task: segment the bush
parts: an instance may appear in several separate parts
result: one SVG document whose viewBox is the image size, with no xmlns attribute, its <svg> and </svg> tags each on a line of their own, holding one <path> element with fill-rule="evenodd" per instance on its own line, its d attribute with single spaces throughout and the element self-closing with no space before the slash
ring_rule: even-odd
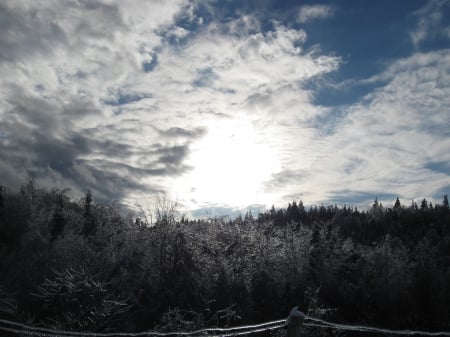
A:
<svg viewBox="0 0 450 337">
<path fill-rule="evenodd" d="M 124 301 L 118 298 L 109 288 L 109 284 L 101 279 L 100 275 L 92 275 L 84 269 L 76 270 L 71 268 L 60 271 L 54 271 L 54 277 L 51 279 L 46 279 L 36 290 L 32 295 L 40 300 L 41 304 L 41 315 L 44 320 L 51 316 L 51 324 L 55 327 L 64 329 L 98 331 L 105 327 L 105 325 L 115 317 L 128 311 L 131 308 Z"/>
</svg>

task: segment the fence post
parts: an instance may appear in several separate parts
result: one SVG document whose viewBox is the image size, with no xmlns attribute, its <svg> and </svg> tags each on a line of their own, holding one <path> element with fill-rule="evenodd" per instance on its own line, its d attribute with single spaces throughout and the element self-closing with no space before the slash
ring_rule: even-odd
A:
<svg viewBox="0 0 450 337">
<path fill-rule="evenodd" d="M 286 322 L 287 328 L 287 337 L 300 337 L 301 335 L 302 328 L 305 317 L 304 313 L 298 310 L 298 305 L 291 310 Z"/>
</svg>

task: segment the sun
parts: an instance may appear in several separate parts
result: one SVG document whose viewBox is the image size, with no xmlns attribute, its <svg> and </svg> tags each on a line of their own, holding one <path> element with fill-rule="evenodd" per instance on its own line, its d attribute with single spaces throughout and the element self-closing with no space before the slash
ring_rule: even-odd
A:
<svg viewBox="0 0 450 337">
<path fill-rule="evenodd" d="M 208 132 L 202 139 L 192 145 L 190 158 L 187 162 L 193 169 L 179 180 L 176 187 L 178 194 L 187 193 L 191 202 L 199 204 L 217 204 L 235 207 L 245 207 L 252 204 L 265 204 L 273 202 L 275 196 L 267 193 L 264 183 L 270 179 L 272 174 L 280 170 L 280 162 L 276 150 L 267 139 L 268 135 L 256 129 L 254 123 L 250 119 L 240 118 L 213 121 L 207 126 Z"/>
</svg>

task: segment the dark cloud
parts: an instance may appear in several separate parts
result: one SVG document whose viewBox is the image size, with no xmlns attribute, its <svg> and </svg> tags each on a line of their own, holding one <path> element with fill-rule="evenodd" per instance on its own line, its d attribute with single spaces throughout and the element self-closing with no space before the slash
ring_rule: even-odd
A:
<svg viewBox="0 0 450 337">
<path fill-rule="evenodd" d="M 54 53 L 60 47 L 65 47 L 77 53 L 89 45 L 93 38 L 98 41 L 102 39 L 113 40 L 115 32 L 127 30 L 117 6 L 112 4 L 106 4 L 99 1 L 75 1 L 71 2 L 57 3 L 52 7 L 46 7 L 33 2 L 11 5 L 0 3 L 0 61 L 16 62 L 21 59 L 28 59 L 35 55 L 47 56 Z"/>
<path fill-rule="evenodd" d="M 152 168 L 151 175 L 171 176 L 183 173 L 192 168 L 183 164 L 183 162 L 189 154 L 189 143 L 186 144 L 173 146 L 168 145 L 154 144 L 146 150 L 140 152 L 142 160 L 138 161 L 141 167 Z"/>
<path fill-rule="evenodd" d="M 276 191 L 289 186 L 290 185 L 297 185 L 300 183 L 305 181 L 309 173 L 303 170 L 296 170 L 286 169 L 279 172 L 272 174 L 271 179 L 265 183 L 265 191 L 268 192 Z"/>
<path fill-rule="evenodd" d="M 161 192 L 157 187 L 142 184 L 142 179 L 151 176 L 175 176 L 190 169 L 181 163 L 188 153 L 188 145 L 178 146 L 161 147 L 145 152 L 140 153 L 150 159 L 147 165 L 132 165 L 128 158 L 136 153 L 136 149 L 124 144 L 92 139 L 79 134 L 74 133 L 63 138 L 57 138 L 40 130 L 28 131 L 28 137 L 8 137 L 11 145 L 5 147 L 3 143 L 0 147 L 0 167 L 5 167 L 0 176 L 1 181 L 9 182 L 16 166 L 25 168 L 21 173 L 24 182 L 28 175 L 34 178 L 38 181 L 49 177 L 51 172 L 61 177 L 70 186 L 63 186 L 78 189 L 90 188 L 93 192 L 95 191 L 105 200 L 119 199 L 126 196 L 129 191 Z M 94 153 L 99 155 L 104 159 L 86 160 L 81 158 Z M 18 181 L 17 174 L 13 180 Z"/>
<path fill-rule="evenodd" d="M 127 94 L 117 93 L 114 98 L 109 100 L 105 100 L 104 103 L 107 105 L 118 106 L 140 101 L 144 99 L 154 97 L 150 94 L 136 94 L 138 93 L 132 94 Z"/>
<path fill-rule="evenodd" d="M 116 141 L 99 139 L 94 136 L 89 138 L 90 147 L 92 152 L 98 153 L 105 157 L 110 158 L 119 157 L 123 159 L 126 159 L 136 153 L 136 148 L 128 144 L 123 143 Z M 82 138 L 84 136 L 79 136 Z"/>
<path fill-rule="evenodd" d="M 185 168 L 181 165 L 177 166 L 169 165 L 161 165 L 160 166 L 158 162 L 154 162 L 150 165 L 146 166 L 137 166 L 123 162 L 114 161 L 106 159 L 97 159 L 93 160 L 82 160 L 83 164 L 88 165 L 107 172 L 117 172 L 121 175 L 125 177 L 133 177 L 133 179 L 144 178 L 151 176 L 163 176 L 180 174 Z"/>
<path fill-rule="evenodd" d="M 12 114 L 26 119 L 27 122 L 37 127 L 45 128 L 48 132 L 53 132 L 61 128 L 70 129 L 72 125 L 72 118 L 80 119 L 84 117 L 90 117 L 103 114 L 98 105 L 91 98 L 75 97 L 67 102 L 63 102 L 57 98 L 49 99 L 45 97 L 39 97 L 35 96 L 19 86 L 11 84 L 3 87 L 8 95 L 5 101 L 12 107 L 5 112 L 10 115 Z"/>
<path fill-rule="evenodd" d="M 126 157 L 131 155 L 132 151 L 128 146 L 107 141 L 96 141 L 75 133 L 64 138 L 57 138 L 40 130 L 28 131 L 28 137 L 8 137 L 10 145 L 0 144 L 0 167 L 3 167 L 0 176 L 2 183 L 7 184 L 12 181 L 17 185 L 17 180 L 25 181 L 26 177 L 32 177 L 38 182 L 55 175 L 61 179 L 65 186 L 77 190 L 84 190 L 88 188 L 97 194 L 100 199 L 109 200 L 124 198 L 129 191 L 160 191 L 156 188 L 143 184 L 140 179 L 149 176 L 161 176 L 175 173 L 173 167 L 147 168 L 140 168 L 121 162 L 117 163 L 105 160 L 86 160 L 81 158 L 92 153 L 97 150 L 104 156 L 112 156 L 126 162 Z M 14 175 L 15 168 L 24 168 Z M 169 149 L 167 153 L 172 153 Z"/>
<path fill-rule="evenodd" d="M 106 131 L 116 133 L 131 132 L 139 134 L 140 130 L 138 126 L 134 127 L 125 127 L 123 130 L 121 126 L 113 125 L 105 125 L 100 127 L 87 129 L 84 136 L 89 140 L 91 151 L 100 154 L 105 158 L 117 158 L 117 161 L 125 161 L 132 157 L 136 157 L 140 158 L 137 162 L 138 166 L 134 165 L 125 165 L 121 167 L 140 175 L 144 174 L 153 176 L 158 175 L 162 176 L 178 174 L 184 172 L 190 168 L 182 164 L 190 152 L 189 148 L 191 141 L 203 136 L 207 131 L 203 128 L 199 127 L 191 130 L 176 127 L 163 130 L 153 127 L 169 144 L 161 143 L 154 143 L 150 145 L 140 146 L 134 143 L 122 143 L 118 141 L 103 139 L 102 138 Z M 185 142 L 179 145 L 169 145 L 174 140 Z M 136 121 L 130 120 L 132 125 Z"/>
<path fill-rule="evenodd" d="M 76 98 L 64 104 L 28 95 L 22 90 L 14 90 L 10 88 L 7 102 L 10 107 L 0 122 L 0 178 L 1 184 L 11 184 L 14 188 L 31 176 L 38 183 L 53 179 L 55 184 L 71 188 L 76 191 L 83 191 L 89 188 L 101 199 L 110 200 L 123 198 L 130 192 L 157 193 L 163 192 L 158 186 L 147 185 L 142 182 L 143 178 L 151 176 L 156 177 L 175 176 L 190 169 L 182 163 L 189 153 L 189 140 L 199 137 L 205 132 L 201 128 L 190 130 L 179 128 L 172 128 L 160 131 L 167 140 L 178 139 L 187 139 L 186 143 L 181 145 L 173 145 L 155 144 L 147 149 L 135 144 L 124 143 L 117 139 L 110 139 L 111 132 L 118 134 L 124 131 L 121 125 L 107 125 L 84 129 L 76 127 L 71 120 L 94 116 L 100 113 L 95 104 L 88 100 Z M 139 132 L 137 120 L 129 120 L 126 129 L 133 132 Z M 140 161 L 131 161 L 131 157 L 139 157 Z M 100 159 L 85 159 L 93 155 Z"/>
<path fill-rule="evenodd" d="M 199 113 L 201 115 L 209 115 L 220 118 L 224 118 L 228 119 L 233 117 L 229 114 L 224 113 L 222 112 L 218 112 L 211 109 L 206 109 L 208 110 L 200 110 Z"/>
<path fill-rule="evenodd" d="M 123 22 L 117 6 L 113 4 L 106 4 L 99 1 L 79 1 L 76 9 L 83 13 L 77 19 L 75 33 L 81 37 L 100 39 L 102 38 L 113 39 L 116 31 L 125 29 L 125 26 Z"/>
<path fill-rule="evenodd" d="M 0 159 L 0 170 L 1 174 L 0 179 L 0 185 L 7 185 L 11 188 L 17 189 L 20 185 L 24 183 L 24 179 L 21 170 L 7 162 Z"/>
<path fill-rule="evenodd" d="M 195 140 L 205 135 L 207 131 L 205 128 L 201 127 L 196 128 L 192 130 L 188 130 L 183 128 L 177 127 L 173 127 L 166 130 L 163 130 L 157 129 L 160 135 L 170 138 L 183 138 Z"/>
<path fill-rule="evenodd" d="M 14 85 L 6 86 L 6 91 L 8 95 L 6 102 L 12 107 L 4 113 L 8 114 L 12 119 L 5 123 L 9 124 L 8 128 L 13 128 L 22 126 L 26 124 L 30 124 L 37 128 L 44 128 L 50 131 L 59 129 L 62 120 L 55 110 L 59 110 L 61 107 L 50 104 L 47 100 L 27 94 L 24 89 Z M 26 123 L 20 123 L 18 119 L 26 121 Z"/>
<path fill-rule="evenodd" d="M 158 193 L 162 191 L 156 187 L 146 185 L 141 183 L 138 176 L 128 175 L 112 171 L 98 166 L 86 161 L 77 161 L 77 164 L 72 167 L 71 178 L 74 184 L 82 189 L 90 189 L 93 193 L 96 199 L 108 202 L 115 200 L 119 200 L 125 197 L 131 191 L 137 193 Z"/>
<path fill-rule="evenodd" d="M 188 152 L 188 146 L 184 145 L 182 146 L 174 146 L 166 148 L 162 148 L 156 151 L 157 155 L 159 156 L 158 161 L 159 163 L 171 165 L 179 165 L 182 161 L 187 156 Z"/>
<path fill-rule="evenodd" d="M 70 101 L 70 103 L 63 105 L 61 113 L 62 115 L 73 118 L 82 118 L 86 116 L 92 117 L 96 115 L 101 115 L 102 112 L 99 106 L 89 98 L 76 97 L 76 98 Z"/>
<path fill-rule="evenodd" d="M 37 53 L 45 55 L 52 53 L 54 47 L 66 41 L 66 37 L 64 32 L 58 24 L 51 18 L 47 17 L 48 12 L 43 11 L 39 14 L 37 10 L 20 8 L 18 7 L 12 8 L 5 4 L 0 3 L 0 38 L 0 61 L 15 61 L 24 57 L 28 58 Z"/>
<path fill-rule="evenodd" d="M 111 21 L 116 21 L 113 19 L 115 19 L 120 22 L 119 17 L 118 7 L 112 4 L 108 4 L 101 1 L 93 0 L 78 0 L 78 3 L 81 8 L 91 11 L 101 12 L 102 13 L 104 18 L 108 18 L 113 20 Z"/>
<path fill-rule="evenodd" d="M 74 160 L 80 156 L 90 152 L 88 141 L 81 136 L 68 130 L 60 119 L 56 118 L 52 118 L 51 107 L 40 102 L 30 102 L 17 106 L 6 113 L 9 118 L 5 119 L 0 122 L 0 133 L 3 135 L 4 141 L 0 143 L 0 147 L 1 161 L 3 165 L 15 168 L 23 168 L 22 175 L 26 172 L 39 176 L 48 169 L 58 172 L 65 177 L 69 177 Z M 7 180 L 6 176 L 0 175 L 1 180 Z M 45 108 L 43 111 L 38 108 Z M 36 103 L 34 107 L 31 103 Z M 26 175 L 21 178 L 25 179 Z"/>
<path fill-rule="evenodd" d="M 211 87 L 216 79 L 218 79 L 218 75 L 215 72 L 213 68 L 209 67 L 197 70 L 197 74 L 192 84 L 195 87 Z"/>
<path fill-rule="evenodd" d="M 58 139 L 47 135 L 43 132 L 35 132 L 33 136 L 33 142 L 30 142 L 29 149 L 32 150 L 32 154 L 34 158 L 33 163 L 38 167 L 48 167 L 60 173 L 65 177 L 69 176 L 70 170 L 73 164 L 74 160 L 83 154 L 87 154 L 88 146 L 75 146 L 74 143 L 67 139 Z"/>
<path fill-rule="evenodd" d="M 251 107 L 253 107 L 262 108 L 270 105 L 272 101 L 272 92 L 268 92 L 266 89 L 264 93 L 254 93 L 247 97 L 245 104 Z"/>
<path fill-rule="evenodd" d="M 108 134 L 127 133 L 134 133 L 138 134 L 138 133 L 142 132 L 142 122 L 137 119 L 125 119 L 116 124 L 112 123 L 103 124 L 93 127 L 87 127 L 83 129 L 83 134 L 87 137 L 93 138 L 98 140 L 100 135 Z"/>
</svg>

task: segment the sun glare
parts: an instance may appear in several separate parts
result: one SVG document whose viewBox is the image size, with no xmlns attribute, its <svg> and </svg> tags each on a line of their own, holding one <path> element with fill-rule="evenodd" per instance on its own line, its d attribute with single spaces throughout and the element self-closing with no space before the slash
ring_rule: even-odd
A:
<svg viewBox="0 0 450 337">
<path fill-rule="evenodd" d="M 176 188 L 181 196 L 180 188 L 190 196 L 191 202 L 198 205 L 207 203 L 224 204 L 235 207 L 243 207 L 256 203 L 265 204 L 273 201 L 273 197 L 265 191 L 264 182 L 270 179 L 271 175 L 280 170 L 280 165 L 276 150 L 270 146 L 265 135 L 256 131 L 251 121 L 240 118 L 211 123 L 208 127 L 208 134 L 192 146 L 192 153 L 189 160 L 189 165 L 193 166 L 193 170 L 183 177 Z"/>
</svg>

